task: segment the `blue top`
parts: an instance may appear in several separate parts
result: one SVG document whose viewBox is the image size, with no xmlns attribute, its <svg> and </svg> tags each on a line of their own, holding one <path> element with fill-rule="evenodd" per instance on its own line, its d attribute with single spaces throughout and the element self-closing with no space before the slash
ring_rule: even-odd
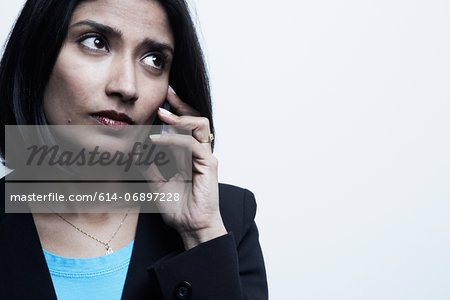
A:
<svg viewBox="0 0 450 300">
<path fill-rule="evenodd" d="M 111 300 L 120 300 L 122 295 L 126 276 L 131 257 L 134 241 L 133 242 L 111 254 L 92 258 L 69 258 L 55 255 L 43 249 L 44 254 L 50 273 L 58 300 L 100 299 Z"/>
</svg>

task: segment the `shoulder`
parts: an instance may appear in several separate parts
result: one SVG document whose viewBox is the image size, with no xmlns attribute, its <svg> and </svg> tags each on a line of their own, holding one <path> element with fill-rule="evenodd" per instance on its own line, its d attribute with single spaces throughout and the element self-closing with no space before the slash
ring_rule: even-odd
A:
<svg viewBox="0 0 450 300">
<path fill-rule="evenodd" d="M 219 185 L 219 189 L 220 207 L 222 214 L 231 214 L 236 215 L 236 213 L 242 213 L 249 214 L 245 217 L 253 219 L 256 212 L 256 203 L 255 198 L 253 193 L 247 189 L 228 184 L 220 183 Z"/>
<path fill-rule="evenodd" d="M 219 200 L 220 210 L 226 229 L 233 232 L 237 242 L 240 241 L 245 233 L 254 222 L 257 207 L 255 198 L 253 193 L 247 189 L 227 184 L 219 183 Z"/>
</svg>

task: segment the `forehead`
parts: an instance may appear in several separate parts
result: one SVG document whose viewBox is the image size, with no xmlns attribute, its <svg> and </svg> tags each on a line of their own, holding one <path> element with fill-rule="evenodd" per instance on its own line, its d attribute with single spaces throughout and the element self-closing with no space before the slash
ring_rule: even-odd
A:
<svg viewBox="0 0 450 300">
<path fill-rule="evenodd" d="M 152 0 L 92 0 L 81 2 L 76 8 L 72 16 L 70 26 L 84 20 L 91 20 L 114 28 L 121 32 L 125 38 L 141 40 L 146 38 L 170 45 L 174 44 L 172 31 L 166 14 L 159 2 Z"/>
</svg>

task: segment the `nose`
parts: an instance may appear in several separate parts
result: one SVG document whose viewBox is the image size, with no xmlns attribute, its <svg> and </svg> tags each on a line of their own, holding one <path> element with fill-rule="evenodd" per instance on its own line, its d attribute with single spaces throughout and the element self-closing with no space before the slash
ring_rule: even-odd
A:
<svg viewBox="0 0 450 300">
<path fill-rule="evenodd" d="M 108 80 L 106 87 L 106 94 L 111 97 L 115 97 L 119 99 L 124 102 L 135 102 L 139 97 L 138 89 L 137 85 L 136 72 L 134 61 L 130 59 L 122 57 L 118 57 L 113 60 Z"/>
</svg>

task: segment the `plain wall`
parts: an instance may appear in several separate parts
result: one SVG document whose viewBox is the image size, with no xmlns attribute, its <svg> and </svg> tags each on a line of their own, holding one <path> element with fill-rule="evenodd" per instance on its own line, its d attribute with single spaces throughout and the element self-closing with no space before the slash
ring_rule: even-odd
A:
<svg viewBox="0 0 450 300">
<path fill-rule="evenodd" d="M 294 1 L 235 1 L 195 0 L 193 7 L 202 37 L 211 76 L 217 134 L 215 154 L 220 162 L 220 181 L 247 187 L 255 193 L 258 203 L 257 221 L 267 269 L 271 299 L 384 299 L 450 299 L 450 155 L 450 88 L 450 5 L 448 1 L 389 0 L 369 1 L 344 0 Z M 0 39 L 4 40 L 21 3 L 4 0 L 0 6 Z"/>
</svg>

